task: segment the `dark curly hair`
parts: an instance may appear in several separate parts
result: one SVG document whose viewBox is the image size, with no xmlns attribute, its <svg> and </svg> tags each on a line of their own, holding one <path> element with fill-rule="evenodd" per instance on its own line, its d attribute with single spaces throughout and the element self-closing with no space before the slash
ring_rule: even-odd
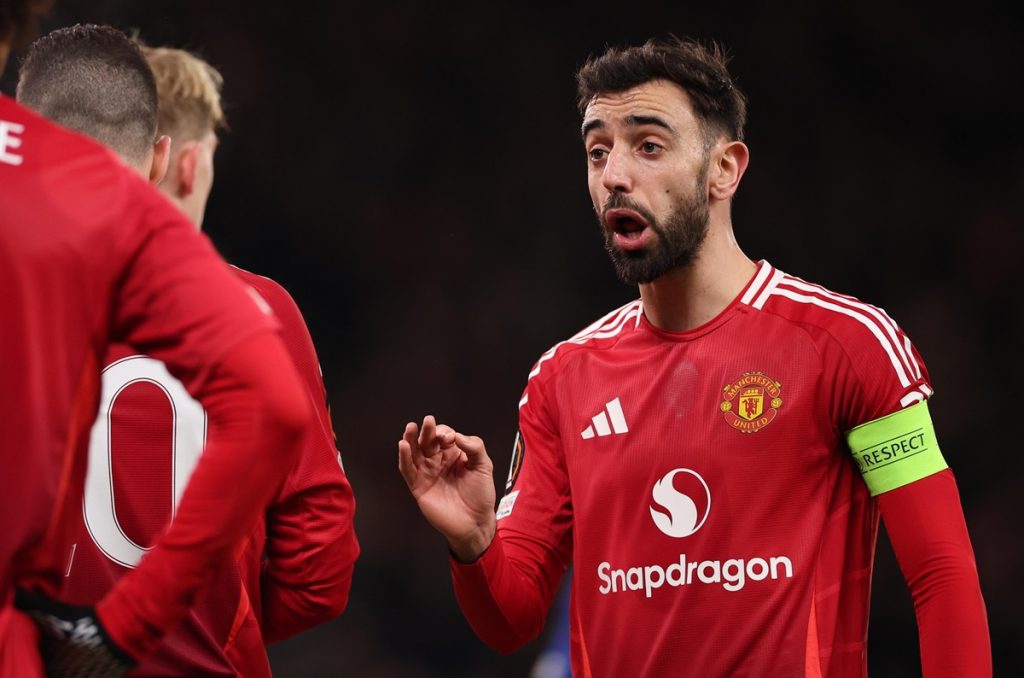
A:
<svg viewBox="0 0 1024 678">
<path fill-rule="evenodd" d="M 715 42 L 704 44 L 692 39 L 672 37 L 665 39 L 652 39 L 640 46 L 612 47 L 599 56 L 589 58 L 576 74 L 578 105 L 582 114 L 593 99 L 602 94 L 619 93 L 653 80 L 663 79 L 677 84 L 687 92 L 697 117 L 701 122 L 705 143 L 711 145 L 721 134 L 732 140 L 743 140 L 747 111 L 746 98 L 734 82 L 727 69 L 728 57 L 722 46 Z"/>
</svg>

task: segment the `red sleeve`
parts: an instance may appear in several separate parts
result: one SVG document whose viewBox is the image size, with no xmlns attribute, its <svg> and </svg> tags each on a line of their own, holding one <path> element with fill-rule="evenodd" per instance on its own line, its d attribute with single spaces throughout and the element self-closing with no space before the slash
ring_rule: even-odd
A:
<svg viewBox="0 0 1024 678">
<path fill-rule="evenodd" d="M 243 278 L 263 296 L 281 323 L 281 337 L 303 382 L 314 416 L 298 460 L 266 514 L 266 543 L 261 575 L 261 627 L 267 643 L 283 640 L 340 615 L 347 604 L 354 566 L 359 550 L 353 523 L 355 502 L 352 490 L 341 465 L 328 412 L 326 393 L 314 345 L 300 311 L 288 292 L 272 280 L 243 272 Z"/>
<path fill-rule="evenodd" d="M 502 653 L 511 653 L 537 637 L 543 628 L 553 596 L 566 569 L 565 564 L 557 559 L 554 552 L 539 546 L 531 540 L 519 538 L 510 533 L 499 531 L 487 551 L 474 563 L 464 564 L 450 557 L 450 569 L 457 599 L 464 615 L 476 634 L 489 646 Z"/>
<path fill-rule="evenodd" d="M 193 599 L 217 561 L 231 556 L 249 533 L 286 472 L 294 463 L 309 419 L 309 409 L 287 353 L 274 335 L 263 333 L 230 350 L 213 366 L 196 395 L 208 413 L 209 442 L 184 494 L 173 522 L 138 568 L 125 575 L 97 606 L 97 613 L 113 639 L 130 654 L 141 659 L 185 616 Z"/>
<path fill-rule="evenodd" d="M 827 329 L 834 342 L 826 348 L 834 369 L 831 378 L 834 390 L 832 417 L 838 429 L 845 432 L 863 424 L 891 414 L 930 397 L 933 393 L 927 368 L 910 339 L 884 311 L 869 305 L 851 301 L 852 313 L 859 320 L 846 316 L 829 316 L 834 321 Z"/>
<path fill-rule="evenodd" d="M 476 562 L 468 565 L 451 560 L 451 572 L 459 604 L 470 625 L 483 641 L 498 651 L 510 653 L 538 636 L 542 629 L 554 594 L 571 558 L 572 542 L 572 513 L 568 479 L 557 428 L 546 407 L 540 377 L 534 377 L 529 383 L 520 408 L 520 431 L 516 441 L 505 494 L 499 505 L 497 533 L 490 547 Z"/>
<path fill-rule="evenodd" d="M 918 623 L 923 674 L 924 678 L 975 678 L 990 677 L 993 670 L 985 605 L 981 593 L 976 565 L 959 498 L 956 482 L 951 470 L 946 470 L 878 496 L 878 505 L 900 566 L 912 594 Z"/>
<path fill-rule="evenodd" d="M 952 471 L 946 469 L 877 496 L 878 506 L 915 604 L 925 678 L 948 676 L 991 676 L 992 670 L 986 614 L 973 553 Z M 837 381 L 846 397 L 839 420 L 845 430 L 884 417 L 932 396 L 932 389 L 925 364 L 907 336 L 882 310 L 865 305 L 856 306 L 864 322 L 846 324 L 835 333 L 846 353 L 846 370 L 840 368 Z"/>
</svg>

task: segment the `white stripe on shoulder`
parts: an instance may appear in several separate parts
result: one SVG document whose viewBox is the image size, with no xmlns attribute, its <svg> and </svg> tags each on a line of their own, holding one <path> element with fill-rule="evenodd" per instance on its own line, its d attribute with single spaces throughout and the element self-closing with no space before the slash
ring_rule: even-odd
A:
<svg viewBox="0 0 1024 678">
<path fill-rule="evenodd" d="M 642 303 L 638 299 L 610 313 L 567 340 L 558 343 L 542 355 L 527 378 L 531 379 L 539 374 L 543 363 L 554 357 L 559 348 L 567 344 L 581 345 L 595 339 L 609 338 L 617 335 L 624 329 L 630 319 L 637 318 L 634 328 L 638 323 L 642 309 Z"/>
<path fill-rule="evenodd" d="M 905 408 L 915 403 L 920 402 L 932 396 L 934 391 L 926 384 L 922 384 L 916 391 L 911 391 L 909 392 L 901 398 L 900 403 Z"/>
<path fill-rule="evenodd" d="M 566 341 L 572 341 L 589 335 L 606 328 L 616 325 L 635 307 L 639 305 L 641 301 L 637 299 L 607 314 L 578 332 Z M 559 345 L 567 342 L 561 342 L 550 349 L 547 353 L 553 353 Z"/>
<path fill-rule="evenodd" d="M 922 375 L 920 368 L 913 351 L 911 342 L 908 336 L 903 333 L 903 345 L 906 358 L 913 374 L 916 378 L 920 379 Z M 876 310 L 888 323 L 891 328 L 898 334 L 902 332 L 894 319 L 886 312 L 884 308 L 873 306 L 853 297 L 848 297 L 832 292 L 835 295 L 850 299 L 851 301 L 863 304 Z"/>
<path fill-rule="evenodd" d="M 549 349 L 541 356 L 541 360 L 549 359 L 559 347 L 563 344 L 599 331 L 603 328 L 613 326 L 619 322 L 626 315 L 633 304 L 637 304 L 640 300 L 636 300 L 607 314 L 588 326 L 565 341 L 558 343 Z"/>
<path fill-rule="evenodd" d="M 880 328 L 877 323 L 858 311 L 815 296 L 804 295 L 789 289 L 779 287 L 773 291 L 773 295 L 784 297 L 796 302 L 809 304 L 845 315 L 856 320 L 866 327 L 875 337 L 887 354 L 902 386 L 909 387 L 911 383 L 908 378 L 903 364 L 895 352 L 892 344 Z"/>
<path fill-rule="evenodd" d="M 915 374 L 915 378 L 920 377 L 908 356 L 908 352 L 900 340 L 898 329 L 893 321 L 880 309 L 845 295 L 839 295 L 819 285 L 809 283 L 793 276 L 787 276 L 783 283 L 788 287 L 807 292 L 817 293 L 821 296 L 867 315 L 874 319 L 885 332 L 899 355 L 908 373 Z"/>
<path fill-rule="evenodd" d="M 911 391 L 904 396 L 900 401 L 901 406 L 905 408 L 914 403 L 919 402 L 924 400 L 925 396 L 921 393 L 917 391 Z"/>
<path fill-rule="evenodd" d="M 780 281 L 784 278 L 786 274 L 780 270 L 775 269 L 772 274 L 768 282 L 752 305 L 756 309 L 762 309 L 769 296 L 772 295 Z"/>
<path fill-rule="evenodd" d="M 773 269 L 771 265 L 766 261 L 762 261 L 760 266 L 754 278 L 741 299 L 741 303 L 749 305 L 754 297 L 761 288 L 765 281 L 771 273 Z"/>
<path fill-rule="evenodd" d="M 908 336 L 904 335 L 904 345 L 906 353 L 911 362 L 914 374 L 919 380 L 922 376 L 921 370 L 917 361 L 912 348 L 912 345 Z"/>
</svg>

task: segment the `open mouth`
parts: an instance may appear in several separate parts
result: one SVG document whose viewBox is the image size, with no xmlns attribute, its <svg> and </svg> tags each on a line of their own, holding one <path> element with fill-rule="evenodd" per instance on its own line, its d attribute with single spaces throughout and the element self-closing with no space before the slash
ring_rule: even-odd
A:
<svg viewBox="0 0 1024 678">
<path fill-rule="evenodd" d="M 648 228 L 648 221 L 642 216 L 633 210 L 620 208 L 606 210 L 603 217 L 606 230 L 612 234 L 612 239 L 617 245 L 628 249 L 642 245 Z"/>
</svg>

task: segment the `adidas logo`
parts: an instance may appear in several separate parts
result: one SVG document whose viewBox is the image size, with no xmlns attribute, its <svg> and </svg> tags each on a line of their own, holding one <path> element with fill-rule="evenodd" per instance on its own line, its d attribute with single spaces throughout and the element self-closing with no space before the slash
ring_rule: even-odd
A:
<svg viewBox="0 0 1024 678">
<path fill-rule="evenodd" d="M 592 425 L 587 427 L 580 435 L 585 440 L 595 437 L 595 433 L 600 437 L 616 434 L 623 434 L 629 431 L 618 396 L 617 397 L 606 404 L 604 410 L 592 418 Z"/>
</svg>

